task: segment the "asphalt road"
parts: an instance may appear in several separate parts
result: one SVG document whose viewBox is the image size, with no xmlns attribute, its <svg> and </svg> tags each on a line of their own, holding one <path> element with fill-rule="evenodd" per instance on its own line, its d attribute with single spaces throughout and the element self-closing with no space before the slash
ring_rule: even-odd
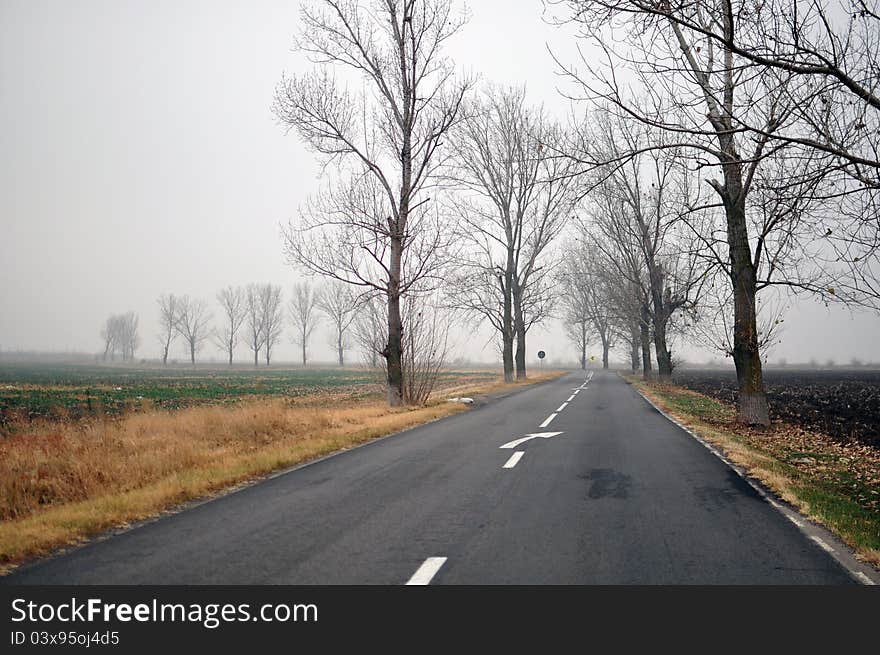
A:
<svg viewBox="0 0 880 655">
<path fill-rule="evenodd" d="M 588 384 L 580 371 L 492 402 L 482 407 L 329 458 L 60 556 L 21 568 L 1 581 L 10 584 L 402 584 L 408 581 L 439 584 L 837 584 L 853 582 L 845 569 L 774 509 L 727 466 L 655 410 L 615 374 L 598 372 Z M 499 447 L 531 433 L 561 432 L 549 438 L 535 438 L 509 448 Z"/>
</svg>

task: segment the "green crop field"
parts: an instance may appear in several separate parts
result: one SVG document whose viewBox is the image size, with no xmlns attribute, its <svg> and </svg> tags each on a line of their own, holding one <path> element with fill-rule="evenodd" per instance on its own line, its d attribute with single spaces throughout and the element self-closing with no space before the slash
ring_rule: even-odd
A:
<svg viewBox="0 0 880 655">
<path fill-rule="evenodd" d="M 2 363 L 0 367 L 0 429 L 17 421 L 38 418 L 64 419 L 103 414 L 120 414 L 126 410 L 147 407 L 173 409 L 201 404 L 217 404 L 237 401 L 247 397 L 270 396 L 298 397 L 325 392 L 343 393 L 351 398 L 381 396 L 380 372 L 365 369 L 313 368 L 251 368 L 129 367 L 74 364 L 26 363 Z M 455 382 L 463 376 L 460 372 L 447 371 L 443 373 L 439 384 Z M 467 372 L 467 379 L 492 379 L 495 373 L 491 371 Z"/>
</svg>

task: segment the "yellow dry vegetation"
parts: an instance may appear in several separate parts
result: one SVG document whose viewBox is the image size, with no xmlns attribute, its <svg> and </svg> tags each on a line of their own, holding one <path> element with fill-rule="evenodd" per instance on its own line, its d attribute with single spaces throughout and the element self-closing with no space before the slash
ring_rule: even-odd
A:
<svg viewBox="0 0 880 655">
<path fill-rule="evenodd" d="M 121 417 L 76 421 L 35 421 L 0 443 L 0 572 L 8 571 L 17 563 L 60 546 L 72 544 L 110 528 L 154 516 L 185 501 L 203 497 L 266 474 L 465 410 L 468 406 L 444 400 L 450 396 L 481 395 L 559 377 L 563 373 L 547 371 L 513 385 L 496 382 L 445 388 L 424 407 L 389 408 L 383 401 L 318 394 L 292 400 L 281 398 L 242 401 L 233 405 L 195 407 L 171 412 L 155 410 L 129 413 Z"/>
</svg>

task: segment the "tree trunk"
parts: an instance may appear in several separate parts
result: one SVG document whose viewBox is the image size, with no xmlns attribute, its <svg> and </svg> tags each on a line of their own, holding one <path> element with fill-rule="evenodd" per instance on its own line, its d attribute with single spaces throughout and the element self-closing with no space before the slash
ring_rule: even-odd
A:
<svg viewBox="0 0 880 655">
<path fill-rule="evenodd" d="M 303 367 L 307 367 L 307 354 L 306 339 L 304 335 L 303 337 L 301 347 L 301 353 L 302 363 Z"/>
<path fill-rule="evenodd" d="M 602 340 L 603 356 L 602 354 L 603 369 L 609 369 L 609 339 L 603 336 Z"/>
<path fill-rule="evenodd" d="M 639 360 L 640 338 L 638 326 L 636 322 L 632 322 L 630 325 L 631 367 L 631 373 L 634 374 L 638 371 L 639 365 Z"/>
<path fill-rule="evenodd" d="M 651 352 L 650 326 L 649 321 L 650 320 L 648 307 L 643 304 L 641 310 L 641 318 L 639 327 L 642 353 L 642 361 L 643 379 L 647 380 L 651 378 L 652 371 Z"/>
<path fill-rule="evenodd" d="M 265 356 L 266 366 L 269 367 L 270 365 L 270 348 L 267 343 L 265 350 Z"/>
<path fill-rule="evenodd" d="M 258 359 L 259 349 L 255 348 L 253 352 L 254 352 L 254 366 L 258 368 Z"/>
<path fill-rule="evenodd" d="M 513 352 L 514 332 L 514 326 L 512 312 L 512 301 L 511 297 L 512 281 L 512 255 L 508 254 L 508 271 L 505 275 L 505 279 L 502 284 L 503 306 L 503 313 L 502 320 L 503 324 L 502 339 L 502 354 L 504 373 L 504 379 L 506 383 L 512 383 L 514 380 L 514 356 Z"/>
<path fill-rule="evenodd" d="M 400 308 L 400 298 L 399 291 L 402 251 L 402 240 L 397 236 L 391 238 L 391 256 L 388 295 L 388 340 L 384 353 L 387 364 L 387 394 L 389 406 L 395 407 L 403 405 L 402 337 L 403 329 Z"/>
<path fill-rule="evenodd" d="M 769 426 L 769 411 L 764 387 L 757 329 L 756 295 L 757 291 L 757 275 L 748 238 L 748 230 L 745 213 L 745 201 L 742 179 L 742 164 L 737 154 L 733 138 L 728 135 L 719 139 L 726 159 L 723 167 L 724 185 L 720 192 L 725 210 L 727 225 L 727 236 L 734 300 L 733 357 L 738 377 L 737 421 L 746 425 Z"/>
<path fill-rule="evenodd" d="M 769 410 L 764 386 L 757 331 L 756 292 L 756 272 L 752 262 L 747 240 L 744 213 L 735 210 L 733 220 L 728 216 L 728 231 L 734 235 L 739 234 L 737 247 L 730 247 L 730 255 L 732 267 L 731 279 L 733 284 L 734 298 L 733 357 L 736 368 L 739 388 L 737 403 L 737 421 L 748 425 L 769 426 Z"/>
<path fill-rule="evenodd" d="M 344 367 L 344 350 L 342 336 L 340 333 L 337 345 L 338 355 L 338 363 L 341 368 Z"/>
<path fill-rule="evenodd" d="M 527 378 L 526 363 L 526 331 L 522 307 L 522 293 L 520 288 L 518 282 L 514 279 L 512 290 L 513 299 L 514 321 L 514 329 L 516 337 L 515 365 L 516 369 L 516 377 L 518 380 Z"/>
<path fill-rule="evenodd" d="M 190 344 L 191 362 L 194 367 L 195 365 L 195 342 L 191 340 Z"/>
<path fill-rule="evenodd" d="M 666 330 L 667 324 L 665 319 L 657 320 L 657 314 L 655 309 L 654 334 L 654 343 L 657 361 L 658 377 L 661 382 L 667 382 L 671 381 L 672 369 L 671 354 L 667 347 L 666 336 Z"/>
<path fill-rule="evenodd" d="M 587 337 L 586 322 L 581 322 L 581 339 L 580 337 L 581 344 L 581 369 L 586 371 L 587 365 Z"/>
</svg>

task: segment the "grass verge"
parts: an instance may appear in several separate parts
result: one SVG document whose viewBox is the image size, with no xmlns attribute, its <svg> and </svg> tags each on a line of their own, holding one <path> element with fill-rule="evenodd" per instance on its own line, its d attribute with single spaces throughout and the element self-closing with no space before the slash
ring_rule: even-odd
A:
<svg viewBox="0 0 880 655">
<path fill-rule="evenodd" d="M 767 430 L 751 429 L 735 423 L 735 409 L 731 405 L 696 392 L 672 385 L 649 383 L 631 376 L 623 376 L 665 411 L 704 439 L 722 450 L 727 457 L 805 515 L 827 527 L 854 549 L 858 558 L 880 568 L 880 451 L 857 443 L 840 443 L 823 434 L 775 419 Z"/>
<path fill-rule="evenodd" d="M 21 562 L 63 546 L 75 544 L 101 532 L 154 516 L 188 500 L 204 497 L 278 470 L 466 410 L 465 405 L 445 401 L 449 396 L 482 395 L 552 379 L 563 373 L 546 371 L 518 384 L 495 381 L 444 388 L 424 407 L 390 408 L 378 399 L 322 393 L 296 398 L 247 399 L 235 405 L 193 407 L 172 412 L 152 410 L 111 417 L 74 421 L 37 421 L 0 441 L 0 574 L 6 573 Z"/>
</svg>

